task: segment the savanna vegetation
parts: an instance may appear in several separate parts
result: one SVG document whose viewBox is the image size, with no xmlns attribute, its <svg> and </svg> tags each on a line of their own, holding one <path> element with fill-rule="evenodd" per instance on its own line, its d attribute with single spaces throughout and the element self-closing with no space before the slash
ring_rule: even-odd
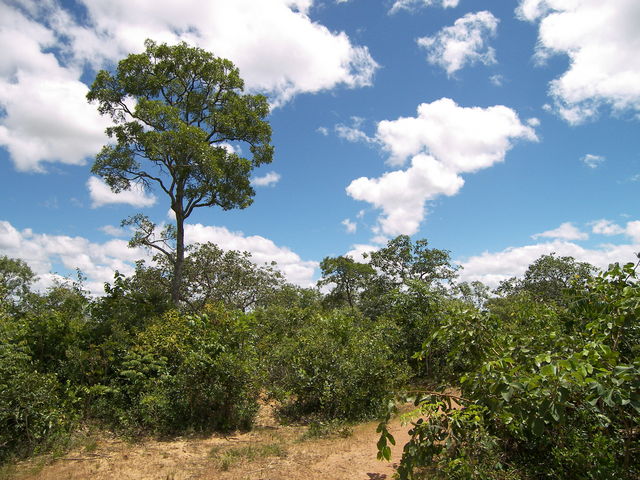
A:
<svg viewBox="0 0 640 480">
<path fill-rule="evenodd" d="M 521 278 L 508 279 L 493 290 L 478 282 L 462 283 L 448 251 L 428 247 L 428 241 L 399 236 L 360 263 L 349 257 L 325 257 L 317 289 L 289 285 L 274 264 L 258 265 L 247 252 L 224 251 L 212 243 L 189 245 L 184 238 L 184 220 L 198 207 L 244 208 L 252 202 L 249 174 L 254 166 L 271 161 L 270 130 L 264 119 L 269 109 L 263 96 L 242 95 L 242 82 L 234 65 L 186 45 L 173 47 L 147 42 L 147 52 L 122 60 L 116 73 L 100 72 L 88 96 L 115 122 L 108 132 L 116 142 L 100 152 L 93 169 L 117 192 L 136 182 L 158 187 L 167 195 L 177 223 L 162 230 L 141 215 L 124 221 L 135 230 L 131 245 L 145 246 L 157 254 L 152 262 L 139 262 L 131 275 L 116 274 L 99 297 L 85 291 L 82 277 L 57 283 L 44 292 L 34 290 L 35 275 L 24 261 L 0 256 L 0 463 L 64 446 L 80 427 L 90 425 L 131 437 L 251 429 L 261 400 L 274 400 L 280 421 L 330 425 L 336 420 L 352 422 L 380 417 L 379 458 L 388 460 L 393 439 L 386 423 L 410 399 L 416 409 L 406 414 L 411 436 L 397 468 L 399 479 L 441 478 L 518 479 L 568 478 L 627 479 L 640 477 L 640 286 L 636 264 L 614 265 L 602 272 L 572 258 L 546 255 L 533 262 Z M 252 158 L 242 158 L 234 142 L 248 143 Z"/>
</svg>

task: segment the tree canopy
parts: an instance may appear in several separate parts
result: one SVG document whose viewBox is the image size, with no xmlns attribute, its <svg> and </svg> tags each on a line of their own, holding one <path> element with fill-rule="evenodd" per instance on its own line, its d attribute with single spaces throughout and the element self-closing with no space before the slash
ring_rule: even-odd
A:
<svg viewBox="0 0 640 480">
<path fill-rule="evenodd" d="M 131 244 L 154 248 L 169 258 L 173 264 L 172 301 L 178 303 L 184 256 L 184 222 L 196 208 L 214 206 L 227 210 L 249 206 L 255 193 L 250 183 L 250 174 L 253 168 L 272 162 L 271 127 L 265 119 L 269 113 L 269 104 L 263 95 L 243 94 L 244 83 L 232 61 L 216 57 L 212 53 L 182 43 L 172 46 L 147 40 L 144 53 L 130 55 L 120 61 L 114 73 L 103 70 L 98 73 L 87 96 L 89 102 L 97 102 L 99 112 L 112 118 L 114 124 L 105 130 L 114 143 L 104 146 L 96 158 L 91 172 L 102 177 L 114 192 L 121 192 L 138 183 L 147 189 L 158 188 L 169 197 L 171 210 L 175 213 L 175 229 L 169 229 L 157 240 L 155 225 L 145 217 L 138 216 L 129 222 L 140 229 Z"/>
</svg>

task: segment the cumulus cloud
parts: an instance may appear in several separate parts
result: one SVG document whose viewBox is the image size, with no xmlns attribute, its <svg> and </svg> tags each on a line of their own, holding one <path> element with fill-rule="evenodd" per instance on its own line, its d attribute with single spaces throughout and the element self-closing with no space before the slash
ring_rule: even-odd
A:
<svg viewBox="0 0 640 480">
<path fill-rule="evenodd" d="M 72 271 L 78 268 L 89 278 L 85 286 L 95 295 L 103 293 L 103 283 L 112 281 L 115 270 L 129 276 L 135 272 L 135 261 L 141 259 L 150 260 L 150 254 L 142 248 L 129 248 L 126 239 L 112 239 L 103 243 L 96 243 L 80 236 L 52 235 L 35 233 L 30 229 L 18 230 L 9 222 L 0 220 L 0 255 L 6 255 L 12 258 L 19 258 L 27 262 L 37 275 L 41 277 L 40 288 L 48 288 L 54 280 L 62 277 L 52 272 L 63 269 Z M 246 236 L 241 233 L 230 231 L 223 227 L 206 226 L 199 224 L 185 224 L 186 237 L 190 244 L 210 241 L 225 249 L 232 249 L 251 252 L 253 261 L 259 264 L 274 261 L 278 262 L 278 267 L 290 282 L 306 287 L 314 284 L 314 276 L 319 262 L 301 260 L 299 256 L 288 248 L 278 246 L 270 240 L 260 236 Z M 113 233 L 116 227 L 109 227 L 102 230 Z"/>
<path fill-rule="evenodd" d="M 81 69 L 61 64 L 55 56 L 46 50 L 57 45 L 60 40 L 51 29 L 30 19 L 21 10 L 0 2 L 0 48 L 3 53 L 0 59 L 0 146 L 6 148 L 16 168 L 20 171 L 45 171 L 42 162 L 59 162 L 64 164 L 83 165 L 87 157 L 95 154 L 106 139 L 104 132 L 107 123 L 86 100 L 87 87 L 79 81 Z M 31 5 L 35 11 L 44 14 L 47 2 Z"/>
<path fill-rule="evenodd" d="M 624 263 L 636 260 L 635 253 L 640 251 L 640 244 L 637 240 L 633 243 L 616 245 L 609 244 L 590 249 L 569 241 L 556 240 L 554 241 L 516 247 L 510 247 L 500 252 L 485 252 L 459 262 L 463 268 L 460 272 L 460 281 L 472 281 L 479 280 L 493 288 L 497 286 L 500 282 L 514 276 L 522 276 L 529 265 L 542 255 L 555 253 L 560 256 L 573 256 L 576 260 L 590 263 L 601 269 L 606 269 L 609 264 L 616 262 Z"/>
<path fill-rule="evenodd" d="M 605 219 L 601 219 L 591 223 L 593 233 L 603 235 L 610 236 L 617 235 L 625 233 L 625 229 L 609 220 Z"/>
<path fill-rule="evenodd" d="M 189 244 L 211 242 L 226 250 L 233 250 L 246 251 L 252 254 L 252 260 L 258 264 L 269 263 L 273 261 L 277 262 L 277 268 L 281 271 L 288 281 L 304 287 L 314 286 L 314 275 L 319 263 L 314 261 L 304 261 L 295 253 L 287 247 L 278 246 L 273 241 L 259 235 L 247 236 L 240 232 L 233 232 L 224 227 L 214 226 L 207 226 L 200 224 L 186 224 L 185 229 L 185 236 Z"/>
<path fill-rule="evenodd" d="M 606 160 L 604 156 L 589 154 L 585 154 L 581 159 L 582 162 L 588 167 L 592 169 L 594 169 L 600 166 Z"/>
<path fill-rule="evenodd" d="M 391 14 L 395 13 L 401 10 L 405 10 L 410 11 L 420 8 L 434 6 L 439 6 L 443 8 L 453 8 L 457 7 L 459 0 L 396 0 L 393 4 L 389 12 Z"/>
<path fill-rule="evenodd" d="M 357 262 L 362 263 L 368 263 L 370 260 L 370 256 L 365 258 L 364 254 L 369 254 L 376 251 L 381 248 L 376 246 L 365 244 L 356 244 L 344 255 L 350 257 Z"/>
<path fill-rule="evenodd" d="M 104 53 L 112 60 L 132 51 L 139 50 L 146 37 L 172 42 L 183 40 L 196 44 L 219 55 L 234 61 L 250 89 L 268 92 L 273 96 L 272 101 L 277 104 L 287 101 L 296 94 L 331 89 L 341 84 L 351 88 L 370 85 L 377 65 L 365 47 L 353 45 L 345 32 L 334 32 L 309 18 L 309 12 L 313 4 L 313 0 L 237 0 L 230 2 L 223 0 L 214 0 L 204 3 L 197 0 L 186 0 L 178 4 L 169 0 L 141 0 L 132 4 L 126 0 L 114 0 L 107 3 L 97 0 L 84 0 L 92 23 L 90 30 L 81 33 L 93 40 L 90 48 L 82 47 L 88 58 L 100 56 L 103 41 L 108 39 L 114 43 L 113 51 Z"/>
<path fill-rule="evenodd" d="M 479 62 L 487 65 L 496 63 L 495 50 L 487 44 L 488 38 L 495 36 L 499 20 L 488 11 L 482 11 L 475 13 L 469 13 L 456 20 L 453 26 L 445 27 L 433 36 L 426 36 L 417 39 L 418 45 L 427 50 L 427 62 L 442 67 L 450 75 L 461 69 L 466 65 L 472 65 Z M 501 76 L 498 80 L 498 85 L 501 84 Z"/>
<path fill-rule="evenodd" d="M 75 165 L 82 165 L 107 141 L 104 131 L 109 122 L 85 98 L 88 88 L 80 79 L 87 64 L 96 69 L 108 67 L 131 52 L 141 52 L 145 38 L 172 43 L 185 41 L 232 60 L 239 68 L 249 91 L 268 93 L 273 106 L 281 105 L 298 94 L 332 89 L 341 86 L 353 88 L 371 85 L 377 66 L 366 47 L 354 45 L 344 32 L 334 32 L 308 17 L 313 0 L 236 0 L 232 2 L 214 0 L 204 3 L 194 0 L 177 3 L 169 0 L 110 1 L 80 0 L 86 10 L 86 17 L 79 21 L 58 2 L 25 1 L 16 3 L 0 2 L 0 47 L 3 53 L 0 63 L 0 146 L 6 148 L 17 169 L 23 171 L 44 171 L 43 162 L 57 162 Z"/>
<path fill-rule="evenodd" d="M 612 108 L 615 112 L 630 111 L 637 115 L 640 110 L 640 58 L 637 54 L 640 43 L 640 30 L 637 25 L 640 15 L 640 4 L 635 0 L 612 0 L 605 2 L 598 0 L 521 0 L 516 12 L 520 19 L 540 24 L 536 57 L 543 60 L 551 55 L 562 54 L 569 56 L 569 67 L 563 74 L 550 83 L 550 93 L 554 101 L 554 110 L 570 124 L 579 124 L 593 117 L 606 105 Z"/>
<path fill-rule="evenodd" d="M 281 175 L 273 171 L 271 171 L 262 176 L 253 178 L 250 183 L 254 186 L 260 187 L 267 186 L 265 187 L 274 186 L 281 180 Z"/>
<path fill-rule="evenodd" d="M 110 204 L 126 204 L 138 207 L 148 207 L 154 205 L 158 199 L 155 195 L 147 193 L 141 184 L 132 184 L 131 189 L 123 191 L 119 193 L 114 193 L 108 185 L 100 178 L 93 176 L 87 181 L 87 185 L 92 203 L 92 208 L 96 208 Z"/>
<path fill-rule="evenodd" d="M 344 219 L 341 223 L 345 228 L 347 233 L 351 234 L 356 233 L 357 228 L 357 224 L 349 219 L 347 218 L 348 219 Z"/>
<path fill-rule="evenodd" d="M 489 166 L 504 159 L 507 150 L 511 148 L 513 139 L 537 140 L 535 132 L 532 128 L 521 123 L 516 112 L 505 106 L 499 105 L 486 108 L 474 107 L 460 107 L 451 99 L 443 98 L 430 103 L 424 103 L 418 106 L 416 117 L 402 117 L 395 120 L 385 120 L 378 123 L 376 138 L 390 155 L 389 161 L 390 165 L 402 165 L 408 157 L 422 153 L 429 153 L 458 172 L 472 172 Z"/>
<path fill-rule="evenodd" d="M 440 195 L 455 195 L 464 184 L 464 180 L 454 172 L 431 156 L 425 155 L 417 155 L 412 159 L 411 167 L 406 170 L 388 172 L 378 178 L 371 178 L 362 177 L 355 180 L 347 187 L 347 192 L 353 199 L 369 202 L 377 208 L 382 210 L 382 214 L 378 221 L 382 233 L 391 236 L 416 233 L 425 214 L 425 202 Z"/>
<path fill-rule="evenodd" d="M 543 238 L 547 238 L 567 240 L 584 240 L 588 239 L 588 234 L 579 230 L 579 229 L 570 222 L 566 222 L 561 224 L 558 228 L 540 233 L 532 235 L 533 239 Z"/>
<path fill-rule="evenodd" d="M 125 237 L 129 235 L 129 232 L 123 228 L 114 226 L 112 225 L 105 225 L 101 227 L 98 229 L 107 235 L 114 237 Z"/>
<path fill-rule="evenodd" d="M 585 248 L 570 240 L 586 240 L 586 233 L 581 232 L 569 222 L 563 224 L 558 229 L 532 236 L 536 238 L 552 238 L 552 241 L 540 242 L 535 244 L 508 248 L 498 252 L 484 252 L 459 262 L 463 267 L 459 278 L 464 281 L 479 280 L 492 287 L 496 287 L 498 283 L 511 277 L 523 275 L 529 265 L 542 255 L 555 253 L 560 256 L 573 256 L 576 260 L 587 262 L 601 269 L 605 269 L 611 264 L 617 262 L 624 263 L 637 261 L 636 253 L 640 251 L 640 221 L 635 220 L 627 222 L 625 226 L 620 226 L 609 220 L 601 219 L 590 223 L 594 234 L 609 236 L 620 235 L 624 234 L 629 240 L 625 243 L 616 244 L 605 243 L 593 248 Z"/>
<path fill-rule="evenodd" d="M 131 275 L 134 271 L 133 261 L 148 258 L 148 254 L 140 248 L 130 249 L 126 240 L 113 239 L 103 243 L 92 242 L 85 238 L 76 236 L 38 234 L 29 229 L 19 230 L 6 221 L 0 221 L 0 253 L 9 257 L 22 259 L 29 264 L 36 274 L 42 277 L 39 286 L 43 288 L 50 286 L 53 280 L 62 277 L 51 273 L 61 268 L 71 271 L 79 268 L 89 279 L 85 286 L 94 294 L 102 294 L 104 282 L 112 281 L 115 269 L 126 275 Z"/>
<path fill-rule="evenodd" d="M 516 139 L 538 140 L 532 127 L 522 124 L 514 111 L 504 106 L 496 106 L 485 108 L 474 107 L 470 108 L 460 107 L 450 99 L 444 98 L 433 102 L 420 104 L 417 117 L 402 117 L 396 120 L 379 122 L 375 139 L 390 155 L 389 163 L 396 166 L 404 164 L 407 158 L 412 157 L 409 169 L 388 172 L 378 178 L 357 178 L 347 188 L 347 193 L 355 199 L 368 202 L 382 211 L 375 233 L 391 236 L 416 233 L 425 215 L 426 202 L 440 195 L 455 195 L 465 183 L 460 173 L 471 173 L 502 161 Z"/>
</svg>

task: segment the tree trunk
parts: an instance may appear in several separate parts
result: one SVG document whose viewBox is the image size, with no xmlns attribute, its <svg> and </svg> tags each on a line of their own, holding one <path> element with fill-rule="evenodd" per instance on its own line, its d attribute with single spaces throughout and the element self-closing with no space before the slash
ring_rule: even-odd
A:
<svg viewBox="0 0 640 480">
<path fill-rule="evenodd" d="M 171 284 L 171 296 L 172 302 L 175 307 L 179 307 L 180 295 L 180 289 L 182 281 L 183 272 L 184 256 L 185 251 L 184 246 L 184 215 L 182 209 L 182 205 L 178 204 L 174 210 L 176 215 L 176 253 L 172 279 Z"/>
</svg>

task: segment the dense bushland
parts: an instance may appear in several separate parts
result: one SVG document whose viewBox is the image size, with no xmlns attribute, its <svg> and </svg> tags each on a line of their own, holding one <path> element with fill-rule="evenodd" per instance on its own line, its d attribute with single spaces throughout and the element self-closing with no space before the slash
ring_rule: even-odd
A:
<svg viewBox="0 0 640 480">
<path fill-rule="evenodd" d="M 0 445 L 2 461 L 63 445 L 73 431 L 86 422 L 132 436 L 251 428 L 261 399 L 275 399 L 282 420 L 329 424 L 334 420 L 356 421 L 395 412 L 392 398 L 411 396 L 417 410 L 404 416 L 414 424 L 399 467 L 399 478 L 482 478 L 509 479 L 566 478 L 637 478 L 640 449 L 640 284 L 635 265 L 614 265 L 604 273 L 569 257 L 543 256 L 531 265 L 523 277 L 506 280 L 493 292 L 480 283 L 459 283 L 448 253 L 401 236 L 371 255 L 366 265 L 344 256 L 322 261 L 321 291 L 288 285 L 273 265 L 256 266 L 248 253 L 224 252 L 212 244 L 195 246 L 186 258 L 180 306 L 171 302 L 171 265 L 159 259 L 151 265 L 139 263 L 133 276 L 116 275 L 101 297 L 91 298 L 83 289 L 81 280 L 58 283 L 42 294 L 30 290 L 35 275 L 19 260 L 0 258 Z M 383 421 L 380 426 L 380 458 L 388 457 L 391 438 Z"/>
<path fill-rule="evenodd" d="M 417 358 L 437 357 L 439 363 L 431 378 L 444 386 L 455 387 L 460 393 L 445 393 L 443 389 L 419 393 L 415 399 L 410 443 L 405 446 L 399 473 L 401 479 L 436 478 L 486 478 L 505 479 L 570 478 L 601 479 L 638 478 L 640 468 L 637 459 L 640 452 L 640 285 L 635 264 L 613 265 L 605 272 L 595 274 L 592 268 L 566 257 L 545 256 L 531 265 L 523 279 L 513 279 L 500 286 L 501 296 L 490 299 L 482 310 L 461 304 L 445 311 L 437 328 L 429 332 Z M 384 421 L 381 425 L 380 455 L 385 457 L 388 438 Z"/>
</svg>

